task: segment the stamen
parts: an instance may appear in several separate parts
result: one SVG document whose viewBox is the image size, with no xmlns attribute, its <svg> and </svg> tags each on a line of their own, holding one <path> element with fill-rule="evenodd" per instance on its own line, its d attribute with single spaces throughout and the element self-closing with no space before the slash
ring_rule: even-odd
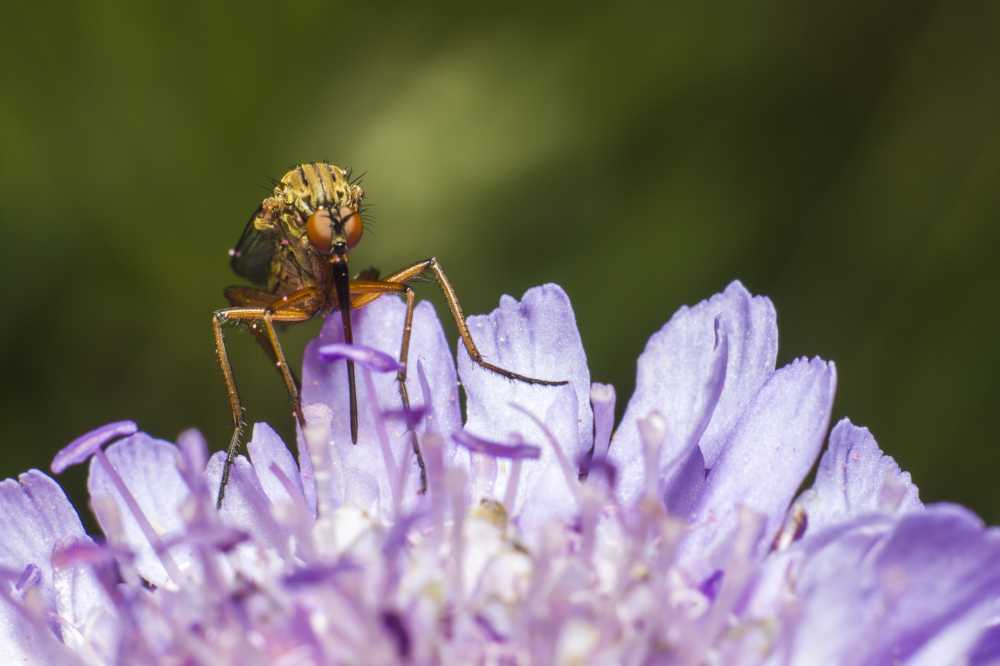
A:
<svg viewBox="0 0 1000 666">
<path fill-rule="evenodd" d="M 616 401 L 616 394 L 614 386 L 594 382 L 591 387 L 590 398 L 593 413 L 594 437 L 593 458 L 605 458 L 608 452 L 614 421 L 614 413 Z"/>
<path fill-rule="evenodd" d="M 379 403 L 378 396 L 373 379 L 371 367 L 358 362 L 364 369 L 364 377 L 370 409 L 386 470 L 393 495 L 392 499 L 395 504 L 397 500 L 395 484 L 393 482 L 397 476 L 397 466 L 390 447 L 389 437 Z"/>
<path fill-rule="evenodd" d="M 381 417 L 387 420 L 394 421 L 401 421 L 409 429 L 415 429 L 428 414 L 430 411 L 423 406 L 418 405 L 409 409 L 400 408 L 396 409 L 389 409 L 381 411 Z"/>
<path fill-rule="evenodd" d="M 522 467 L 524 460 L 530 458 L 516 458 L 512 460 L 510 472 L 508 476 L 503 502 L 503 505 L 510 514 L 514 514 Z M 513 434 L 516 445 L 524 446 L 522 438 L 517 434 Z"/>
<path fill-rule="evenodd" d="M 602 475 L 606 483 L 612 490 L 616 487 L 618 472 L 618 467 L 605 456 L 591 458 L 588 463 L 590 475 L 597 474 Z M 581 465 L 585 458 L 584 454 L 578 461 Z"/>
<path fill-rule="evenodd" d="M 303 434 L 307 446 L 308 454 L 313 465 L 315 489 L 317 504 L 317 515 L 321 517 L 329 517 L 334 509 L 332 502 L 333 493 L 332 480 L 333 482 L 332 465 L 330 458 L 329 425 L 331 414 L 329 408 L 322 404 L 314 404 L 303 407 L 306 424 Z"/>
<path fill-rule="evenodd" d="M 666 435 L 666 422 L 659 412 L 653 411 L 646 418 L 642 418 L 637 421 L 637 425 L 642 444 L 642 448 L 645 477 L 645 494 L 650 497 L 657 496 L 659 479 L 659 461 L 661 457 L 662 445 Z"/>
<path fill-rule="evenodd" d="M 131 421 L 118 421 L 101 426 L 75 439 L 57 453 L 52 462 L 50 468 L 53 473 L 60 474 L 69 467 L 85 462 L 99 449 L 104 445 L 114 440 L 134 434 L 138 431 L 137 423 Z"/>
<path fill-rule="evenodd" d="M 808 517 L 806 512 L 801 505 L 797 504 L 791 508 L 786 521 L 773 539 L 770 550 L 775 551 L 781 551 L 786 549 L 801 538 L 807 529 L 808 523 Z"/>
<path fill-rule="evenodd" d="M 417 364 L 417 373 L 423 400 L 423 405 L 416 408 L 421 407 L 426 410 L 426 420 L 425 433 L 434 431 L 435 426 L 432 405 L 432 394 L 430 385 L 422 361 L 418 359 Z"/>
<path fill-rule="evenodd" d="M 392 356 L 374 348 L 359 344 L 337 343 L 329 343 L 320 347 L 318 351 L 320 358 L 329 362 L 340 360 L 347 360 L 366 367 L 376 372 L 394 372 L 399 370 L 400 365 Z"/>
<path fill-rule="evenodd" d="M 81 565 L 89 566 L 94 568 L 120 561 L 129 562 L 134 559 L 134 554 L 128 550 L 112 546 L 99 544 L 88 541 L 77 541 L 56 549 L 53 553 L 51 561 L 54 568 L 58 569 Z"/>
<path fill-rule="evenodd" d="M 527 409 L 515 403 L 511 403 L 512 408 L 522 413 L 532 420 L 543 433 L 550 443 L 552 450 L 565 478 L 567 487 L 579 506 L 579 480 L 577 472 L 572 468 L 567 457 L 558 440 L 544 422 Z"/>
<path fill-rule="evenodd" d="M 15 584 L 16 591 L 23 593 L 29 588 L 33 588 L 41 582 L 42 578 L 41 571 L 37 565 L 29 563 L 22 572 Z"/>
<path fill-rule="evenodd" d="M 385 610 L 380 615 L 381 623 L 394 642 L 396 648 L 397 656 L 404 661 L 408 661 L 411 650 L 411 642 L 409 634 L 401 615 L 397 611 Z"/>
<path fill-rule="evenodd" d="M 504 444 L 484 439 L 471 434 L 463 430 L 452 434 L 452 439 L 461 446 L 475 453 L 481 453 L 491 457 L 512 460 L 538 459 L 542 453 L 540 447 L 527 444 Z"/>
</svg>

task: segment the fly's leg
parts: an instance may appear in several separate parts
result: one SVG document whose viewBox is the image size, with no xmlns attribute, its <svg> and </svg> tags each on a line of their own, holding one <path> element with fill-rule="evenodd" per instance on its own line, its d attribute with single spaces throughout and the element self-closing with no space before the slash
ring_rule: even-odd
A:
<svg viewBox="0 0 1000 666">
<path fill-rule="evenodd" d="M 260 335 L 267 341 L 271 354 L 282 377 L 292 403 L 294 413 L 300 425 L 305 425 L 299 398 L 297 383 L 288 366 L 274 326 L 274 321 L 291 323 L 305 321 L 312 317 L 317 308 L 317 290 L 310 288 L 286 297 L 281 297 L 270 306 L 234 307 L 217 310 L 213 315 L 212 325 L 217 357 L 224 379 L 233 419 L 234 430 L 228 447 L 217 497 L 217 508 L 221 507 L 232 466 L 235 459 L 244 426 L 242 405 L 226 347 L 222 325 L 228 321 L 245 323 L 254 331 L 256 325 L 262 325 L 265 331 Z"/>
<path fill-rule="evenodd" d="M 217 359 L 222 371 L 233 420 L 233 431 L 228 448 L 217 498 L 217 508 L 221 507 L 224 496 L 225 488 L 228 482 L 229 474 L 244 427 L 243 412 L 239 394 L 226 348 L 222 329 L 222 325 L 226 320 L 226 310 L 219 310 L 214 313 L 212 319 L 212 326 L 215 343 Z"/>
<path fill-rule="evenodd" d="M 470 357 L 475 363 L 484 368 L 509 379 L 539 385 L 557 386 L 567 384 L 566 380 L 558 381 L 529 377 L 498 366 L 485 360 L 475 344 L 466 322 L 465 317 L 456 293 L 437 259 L 433 257 L 409 266 L 385 278 L 384 282 L 405 283 L 417 277 L 428 270 L 432 272 L 444 295 L 462 341 Z M 355 307 L 360 307 L 378 298 L 382 292 L 366 294 L 351 303 Z"/>
<path fill-rule="evenodd" d="M 406 385 L 408 354 L 412 330 L 412 324 L 415 307 L 415 295 L 411 287 L 401 282 L 396 282 L 372 280 L 352 281 L 351 288 L 352 294 L 356 294 L 358 298 L 352 298 L 352 307 L 361 307 L 354 304 L 371 295 L 378 296 L 387 293 L 402 293 L 406 300 L 406 309 L 399 358 L 400 367 L 397 373 L 397 382 L 401 400 L 404 410 L 409 411 L 411 405 Z M 426 466 L 419 446 L 419 442 L 414 428 L 409 426 L 412 448 L 420 471 L 420 483 L 419 494 L 424 494 L 427 489 L 427 479 Z M 369 298 L 365 303 L 370 302 Z"/>
</svg>

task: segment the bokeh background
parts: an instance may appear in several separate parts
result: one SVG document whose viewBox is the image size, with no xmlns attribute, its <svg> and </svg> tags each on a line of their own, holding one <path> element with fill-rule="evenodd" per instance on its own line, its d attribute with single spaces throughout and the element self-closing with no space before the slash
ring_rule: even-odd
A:
<svg viewBox="0 0 1000 666">
<path fill-rule="evenodd" d="M 635 356 L 678 306 L 708 297 L 736 277 L 777 304 L 781 334 L 780 362 L 808 353 L 836 360 L 840 374 L 835 413 L 871 427 L 882 446 L 912 473 L 925 499 L 968 503 L 989 521 L 1000 521 L 998 248 L 1000 244 L 1000 4 L 886 1 L 731 3 L 556 4 L 550 10 L 451 2 L 435 10 L 355 3 L 276 2 L 129 4 L 91 1 L 5 6 L 0 99 L 0 277 L 3 296 L 0 472 L 8 477 L 30 466 L 46 467 L 53 451 L 92 426 L 127 417 L 164 439 L 195 425 L 219 448 L 228 440 L 229 415 L 210 337 L 209 316 L 232 277 L 226 254 L 272 178 L 296 162 L 325 158 L 364 171 L 375 223 L 353 261 L 390 269 L 429 255 L 440 256 L 470 313 L 488 312 L 501 296 L 546 281 L 559 282 L 572 297 L 595 379 L 616 384 L 622 408 L 634 385 Z M 250 416 L 291 430 L 283 389 L 248 335 L 233 351 Z M 296 359 L 316 322 L 285 335 Z M 84 475 L 78 468 L 67 475 L 78 499 Z M 442 302 L 430 284 L 420 294 Z"/>
</svg>

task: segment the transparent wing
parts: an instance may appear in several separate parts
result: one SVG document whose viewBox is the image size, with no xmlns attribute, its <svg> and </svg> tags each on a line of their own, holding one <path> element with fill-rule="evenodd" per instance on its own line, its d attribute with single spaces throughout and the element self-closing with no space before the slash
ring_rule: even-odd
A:
<svg viewBox="0 0 1000 666">
<path fill-rule="evenodd" d="M 275 231 L 261 231 L 255 228 L 254 221 L 261 211 L 259 207 L 249 219 L 239 240 L 231 252 L 231 268 L 238 275 L 257 285 L 266 286 L 270 274 L 271 264 L 276 248 L 277 239 Z"/>
</svg>

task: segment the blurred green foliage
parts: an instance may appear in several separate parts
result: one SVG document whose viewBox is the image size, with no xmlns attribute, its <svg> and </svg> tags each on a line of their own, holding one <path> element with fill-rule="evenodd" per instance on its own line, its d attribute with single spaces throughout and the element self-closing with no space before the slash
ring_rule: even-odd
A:
<svg viewBox="0 0 1000 666">
<path fill-rule="evenodd" d="M 913 474 L 925 500 L 953 499 L 970 505 L 994 523 L 1000 518 L 996 416 L 1000 398 L 996 248 L 999 237 L 1000 4 L 870 1 L 815 3 L 616 3 L 600 6 L 563 2 L 547 10 L 450 2 L 433 13 L 417 7 L 295 2 L 125 4 L 97 1 L 5 7 L 0 135 L 0 283 L 4 284 L 3 379 L 0 419 L 3 476 L 49 462 L 52 452 L 83 431 L 111 419 L 130 418 L 165 439 L 195 425 L 219 448 L 228 438 L 229 414 L 211 343 L 208 316 L 232 281 L 226 254 L 269 182 L 292 163 L 323 158 L 364 171 L 376 222 L 354 261 L 390 269 L 433 254 L 441 258 L 471 314 L 490 310 L 500 296 L 546 281 L 559 282 L 572 297 L 595 379 L 615 383 L 623 406 L 634 384 L 634 362 L 646 339 L 678 306 L 708 297 L 736 277 L 776 302 L 782 336 L 781 361 L 812 353 L 836 360 L 840 377 L 835 413 L 871 427 L 882 446 Z M 247 335 L 233 351 L 250 416 L 291 429 L 283 388 Z M 288 333 L 290 352 L 297 357 L 316 323 Z M 83 470 L 68 474 L 78 496 Z"/>
</svg>

